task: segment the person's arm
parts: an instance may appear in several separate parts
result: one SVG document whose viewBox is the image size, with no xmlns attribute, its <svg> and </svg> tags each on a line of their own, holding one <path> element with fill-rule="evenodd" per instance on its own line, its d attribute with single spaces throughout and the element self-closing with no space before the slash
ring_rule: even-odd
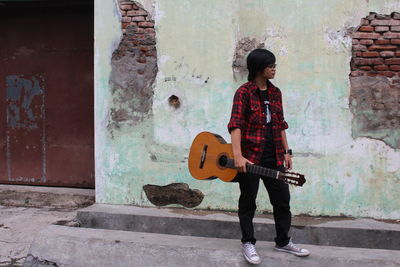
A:
<svg viewBox="0 0 400 267">
<path fill-rule="evenodd" d="M 248 163 L 250 164 L 254 164 L 248 160 L 244 157 L 243 157 L 241 149 L 241 130 L 240 128 L 236 128 L 231 131 L 231 135 L 232 147 L 234 156 L 235 166 L 239 171 L 240 172 L 246 172 L 246 164 Z"/>
<path fill-rule="evenodd" d="M 246 115 L 246 111 L 248 107 L 249 101 L 247 93 L 242 89 L 238 89 L 235 94 L 233 101 L 233 103 L 230 121 L 228 125 L 228 130 L 231 135 L 231 139 L 233 152 L 234 156 L 235 166 L 240 172 L 246 172 L 246 164 L 248 163 L 253 164 L 249 161 L 243 157 L 241 149 L 241 128 L 245 127 Z"/>
<path fill-rule="evenodd" d="M 291 170 L 293 165 L 291 155 L 287 154 L 284 154 L 285 166 L 287 169 Z M 285 130 L 282 130 L 281 133 L 282 139 L 282 143 L 285 150 L 288 150 L 289 148 L 286 134 Z"/>
</svg>

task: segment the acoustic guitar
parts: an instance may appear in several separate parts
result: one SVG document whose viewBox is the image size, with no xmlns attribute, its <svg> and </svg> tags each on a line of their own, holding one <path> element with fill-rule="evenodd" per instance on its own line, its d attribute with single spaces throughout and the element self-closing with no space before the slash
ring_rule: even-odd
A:
<svg viewBox="0 0 400 267">
<path fill-rule="evenodd" d="M 234 180 L 238 173 L 234 166 L 232 145 L 227 143 L 221 136 L 208 132 L 200 132 L 195 138 L 191 146 L 188 162 L 189 170 L 193 177 L 200 180 L 207 180 L 219 178 L 221 180 L 225 182 L 230 182 Z M 251 164 L 247 164 L 246 167 L 247 172 L 258 175 L 277 179 L 292 185 L 301 186 L 306 182 L 304 175 L 297 173 L 287 171 L 283 172 Z"/>
</svg>

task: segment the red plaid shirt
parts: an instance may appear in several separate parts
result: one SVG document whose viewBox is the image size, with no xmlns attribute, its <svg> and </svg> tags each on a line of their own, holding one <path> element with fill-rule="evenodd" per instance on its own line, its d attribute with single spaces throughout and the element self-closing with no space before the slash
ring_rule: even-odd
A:
<svg viewBox="0 0 400 267">
<path fill-rule="evenodd" d="M 242 85 L 236 92 L 233 100 L 233 104 L 231 116 L 228 126 L 229 133 L 235 128 L 241 128 L 241 143 L 243 156 L 252 162 L 256 164 L 260 163 L 267 135 L 265 107 L 263 102 L 257 85 L 252 80 Z M 275 147 L 277 165 L 283 165 L 284 159 L 284 149 L 282 141 L 281 131 L 287 129 L 288 125 L 284 120 L 281 91 L 269 81 L 267 82 L 268 92 L 268 97 L 270 105 L 273 139 Z"/>
</svg>

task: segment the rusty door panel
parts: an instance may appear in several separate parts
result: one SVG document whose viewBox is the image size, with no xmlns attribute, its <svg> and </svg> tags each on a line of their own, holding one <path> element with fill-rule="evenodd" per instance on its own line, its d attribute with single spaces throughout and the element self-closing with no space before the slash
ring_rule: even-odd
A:
<svg viewBox="0 0 400 267">
<path fill-rule="evenodd" d="M 47 185 L 94 188 L 94 130 L 93 109 L 93 7 L 82 6 L 58 9 L 42 7 L 38 8 L 0 10 L 0 84 L 0 183 Z"/>
<path fill-rule="evenodd" d="M 6 116 L 7 120 L 6 135 L 6 151 L 7 177 L 10 182 L 46 182 L 45 166 L 45 150 L 44 97 L 43 76 L 39 74 L 30 77 L 26 77 L 22 75 L 9 75 L 5 77 L 6 83 Z"/>
</svg>

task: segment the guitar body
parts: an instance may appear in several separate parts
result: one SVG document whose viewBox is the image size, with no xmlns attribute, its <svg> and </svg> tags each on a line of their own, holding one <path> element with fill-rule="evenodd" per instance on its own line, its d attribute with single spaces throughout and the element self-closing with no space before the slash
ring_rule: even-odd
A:
<svg viewBox="0 0 400 267">
<path fill-rule="evenodd" d="M 213 179 L 216 177 L 226 182 L 230 182 L 235 178 L 238 172 L 236 169 L 229 168 L 221 166 L 219 162 L 222 157 L 233 159 L 232 145 L 226 143 L 224 139 L 219 135 L 208 132 L 203 132 L 198 134 L 191 145 L 188 162 L 190 172 L 193 177 L 200 180 Z"/>
<path fill-rule="evenodd" d="M 208 132 L 202 132 L 197 135 L 192 144 L 190 150 L 188 162 L 189 171 L 194 178 L 201 180 L 206 180 L 218 178 L 225 182 L 232 182 L 239 172 L 235 169 L 233 156 L 232 145 L 227 143 L 221 136 Z M 306 182 L 304 175 L 298 173 L 286 171 L 279 171 L 260 166 L 253 164 L 246 164 L 246 170 L 247 172 L 261 176 L 280 180 L 286 183 L 301 186 Z"/>
</svg>

